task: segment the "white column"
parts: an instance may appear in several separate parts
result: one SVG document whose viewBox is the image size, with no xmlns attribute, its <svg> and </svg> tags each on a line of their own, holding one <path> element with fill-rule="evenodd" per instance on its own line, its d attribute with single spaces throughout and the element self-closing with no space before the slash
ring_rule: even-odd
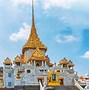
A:
<svg viewBox="0 0 89 90">
<path fill-rule="evenodd" d="M 43 65 L 43 60 L 42 62 L 42 67 Z"/>
<path fill-rule="evenodd" d="M 32 66 L 34 66 L 34 61 L 32 59 Z"/>
<path fill-rule="evenodd" d="M 36 66 L 36 61 L 34 61 L 34 66 Z"/>
<path fill-rule="evenodd" d="M 69 68 L 69 66 L 67 65 L 68 70 Z"/>
<path fill-rule="evenodd" d="M 45 62 L 45 67 L 46 65 L 46 60 Z"/>
<path fill-rule="evenodd" d="M 31 59 L 30 65 L 32 66 L 32 61 Z"/>
<path fill-rule="evenodd" d="M 72 68 L 73 70 L 73 65 Z"/>
<path fill-rule="evenodd" d="M 26 63 L 27 65 L 28 57 L 28 51 L 25 51 L 24 55 L 25 53 L 25 57 Z"/>
<path fill-rule="evenodd" d="M 63 64 L 61 66 L 63 69 Z"/>
</svg>

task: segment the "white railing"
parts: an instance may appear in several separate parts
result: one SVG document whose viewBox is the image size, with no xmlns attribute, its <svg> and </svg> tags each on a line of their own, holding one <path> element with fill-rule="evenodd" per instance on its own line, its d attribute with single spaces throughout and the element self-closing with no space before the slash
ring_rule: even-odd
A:
<svg viewBox="0 0 89 90">
<path fill-rule="evenodd" d="M 75 79 L 74 80 L 75 86 L 81 90 L 86 90 L 84 89 L 83 89 Z"/>
<path fill-rule="evenodd" d="M 40 81 L 39 82 L 40 86 L 40 90 L 45 90 Z"/>
<path fill-rule="evenodd" d="M 78 83 L 79 82 L 74 79 L 74 84 L 77 88 L 81 90 L 85 90 L 86 89 L 82 88 L 82 86 Z M 69 75 L 66 76 L 69 77 L 71 79 L 73 78 Z"/>
</svg>

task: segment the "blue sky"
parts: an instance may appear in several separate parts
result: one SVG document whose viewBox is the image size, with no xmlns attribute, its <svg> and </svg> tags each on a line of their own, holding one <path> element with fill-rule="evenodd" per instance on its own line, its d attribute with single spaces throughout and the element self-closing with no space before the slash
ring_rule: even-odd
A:
<svg viewBox="0 0 89 90">
<path fill-rule="evenodd" d="M 60 60 L 64 57 L 65 57 L 69 60 L 72 60 L 75 65 L 74 69 L 77 71 L 79 75 L 84 75 L 89 72 L 89 0 L 34 0 L 35 6 L 35 21 L 38 35 L 42 42 L 47 46 L 48 50 L 46 54 L 48 54 L 52 63 L 53 63 L 56 61 L 58 64 Z M 0 66 L 2 66 L 4 61 L 6 57 L 8 57 L 13 61 L 16 55 L 17 55 L 21 54 L 23 45 L 25 44 L 30 33 L 31 23 L 31 0 L 0 0 Z"/>
</svg>

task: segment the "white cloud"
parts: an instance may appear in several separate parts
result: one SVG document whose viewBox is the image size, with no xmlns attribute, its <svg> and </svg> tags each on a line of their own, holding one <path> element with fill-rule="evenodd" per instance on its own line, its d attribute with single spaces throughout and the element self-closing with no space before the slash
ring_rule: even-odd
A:
<svg viewBox="0 0 89 90">
<path fill-rule="evenodd" d="M 67 23 L 67 17 L 61 17 L 60 19 L 63 23 Z"/>
<path fill-rule="evenodd" d="M 80 57 L 84 58 L 89 58 L 89 51 L 86 51 L 83 56 Z"/>
<path fill-rule="evenodd" d="M 61 43 L 67 43 L 77 41 L 77 38 L 72 35 L 62 35 L 58 34 L 55 39 L 56 42 Z"/>
<path fill-rule="evenodd" d="M 23 23 L 23 26 L 18 30 L 20 31 L 16 33 L 12 33 L 9 38 L 10 38 L 11 41 L 15 41 L 27 39 L 30 33 L 30 29 L 31 31 L 30 27 L 31 29 L 30 25 L 26 24 L 28 23 Z"/>
<path fill-rule="evenodd" d="M 45 10 L 53 7 L 54 8 L 55 7 L 59 7 L 67 9 L 67 8 L 71 8 L 72 4 L 77 0 L 45 0 L 43 3 L 43 7 Z"/>
<path fill-rule="evenodd" d="M 31 5 L 32 4 L 32 0 L 11 0 L 12 6 L 17 6 L 22 4 L 26 4 Z M 36 3 L 36 0 L 34 0 L 34 3 Z"/>
</svg>

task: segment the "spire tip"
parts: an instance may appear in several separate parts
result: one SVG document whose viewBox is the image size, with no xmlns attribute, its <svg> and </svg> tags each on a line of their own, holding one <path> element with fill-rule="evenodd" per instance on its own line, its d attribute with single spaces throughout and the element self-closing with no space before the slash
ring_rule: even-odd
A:
<svg viewBox="0 0 89 90">
<path fill-rule="evenodd" d="M 32 1 L 32 26 L 35 26 L 34 19 L 34 4 L 33 0 Z"/>
</svg>

